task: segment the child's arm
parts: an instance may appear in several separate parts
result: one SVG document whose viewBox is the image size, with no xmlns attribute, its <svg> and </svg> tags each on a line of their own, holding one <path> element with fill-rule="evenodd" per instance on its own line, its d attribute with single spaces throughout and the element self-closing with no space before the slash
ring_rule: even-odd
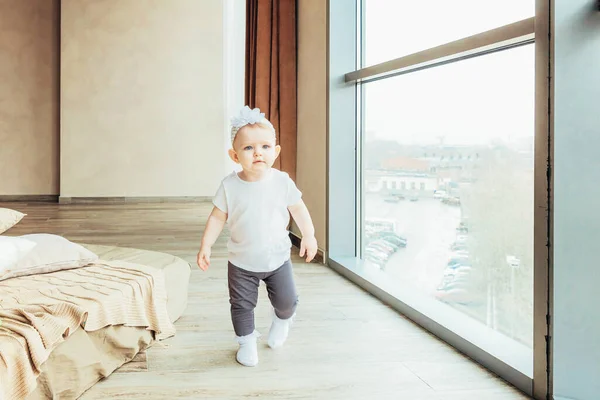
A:
<svg viewBox="0 0 600 400">
<path fill-rule="evenodd" d="M 214 207 L 207 221 L 205 230 L 203 235 L 199 252 L 197 256 L 197 264 L 204 272 L 210 267 L 210 261 L 211 249 L 223 229 L 227 219 L 227 214 L 216 207 Z"/>
<path fill-rule="evenodd" d="M 302 199 L 298 203 L 288 208 L 294 220 L 298 226 L 302 234 L 301 246 L 299 255 L 303 258 L 306 252 L 306 262 L 310 262 L 315 256 L 317 252 L 317 240 L 316 242 L 314 227 L 308 210 Z"/>
</svg>

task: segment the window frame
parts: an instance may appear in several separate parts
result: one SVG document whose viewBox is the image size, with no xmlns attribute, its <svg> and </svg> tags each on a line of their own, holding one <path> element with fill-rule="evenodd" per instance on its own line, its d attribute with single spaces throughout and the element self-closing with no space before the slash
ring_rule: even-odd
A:
<svg viewBox="0 0 600 400">
<path fill-rule="evenodd" d="M 327 1 L 327 71 L 328 81 L 327 104 L 327 230 L 328 248 L 326 262 L 332 269 L 375 296 L 429 331 L 494 372 L 527 394 L 543 400 L 552 390 L 551 373 L 551 350 L 549 339 L 551 331 L 552 283 L 552 244 L 551 197 L 552 181 L 547 172 L 550 163 L 552 128 L 549 116 L 552 92 L 548 77 L 552 75 L 551 51 L 548 38 L 551 27 L 551 1 L 536 0 L 536 13 L 534 17 L 362 69 L 364 58 L 360 51 L 365 42 L 361 34 L 364 18 L 362 11 L 365 0 L 355 0 L 356 7 L 348 8 L 345 2 Z M 364 245 L 361 241 L 364 228 L 362 202 L 359 197 L 363 192 L 363 159 L 361 154 L 364 124 L 362 84 L 519 46 L 535 43 L 535 75 L 534 258 L 534 284 L 533 347 L 529 366 L 525 366 L 515 357 L 506 357 L 490 351 L 490 347 L 498 347 L 498 343 L 482 343 L 489 329 L 483 330 L 478 323 L 468 324 L 462 329 L 448 329 L 448 320 L 432 319 L 411 304 L 411 300 L 420 301 L 418 293 L 411 293 L 410 288 L 404 288 L 402 295 L 380 276 L 368 273 L 363 267 L 360 258 Z M 499 333 L 497 338 L 505 349 L 512 344 L 503 341 Z M 451 317 L 461 312 L 446 306 Z"/>
</svg>

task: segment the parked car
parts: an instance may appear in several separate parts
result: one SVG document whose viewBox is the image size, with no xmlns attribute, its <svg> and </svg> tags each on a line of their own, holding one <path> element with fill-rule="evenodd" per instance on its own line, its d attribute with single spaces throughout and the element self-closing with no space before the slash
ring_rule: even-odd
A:
<svg viewBox="0 0 600 400">
<path fill-rule="evenodd" d="M 459 232 L 462 233 L 468 233 L 469 230 L 467 226 L 464 222 L 460 222 L 459 226 L 455 229 Z"/>
<path fill-rule="evenodd" d="M 370 233 L 387 232 L 392 233 L 396 231 L 396 225 L 395 221 L 389 219 L 381 218 L 369 218 L 365 220 L 365 230 Z"/>
<path fill-rule="evenodd" d="M 375 245 L 373 245 L 370 244 L 365 247 L 365 250 L 371 250 L 380 252 L 384 254 L 388 257 L 390 257 L 394 252 L 394 250 L 393 249 Z"/>
<path fill-rule="evenodd" d="M 452 252 L 451 251 L 450 258 L 467 257 L 469 256 L 469 252 L 466 250 L 456 250 Z"/>
<path fill-rule="evenodd" d="M 367 257 L 366 260 L 371 263 L 378 267 L 381 270 L 385 270 L 386 264 L 386 263 L 387 262 L 376 259 L 370 258 L 372 257 Z"/>
<path fill-rule="evenodd" d="M 381 239 L 398 246 L 399 247 L 406 247 L 407 245 L 407 240 L 406 238 L 395 233 L 389 232 L 383 232 L 379 234 L 378 233 L 377 238 Z"/>
<path fill-rule="evenodd" d="M 472 267 L 467 265 L 460 265 L 455 268 L 446 268 L 444 272 L 444 278 L 446 277 L 450 277 L 452 278 L 462 274 L 467 275 L 471 273 Z"/>
<path fill-rule="evenodd" d="M 389 254 L 393 253 L 398 250 L 398 246 L 386 241 L 382 239 L 378 239 L 368 244 L 367 247 L 373 247 L 373 248 L 381 250 Z"/>
<path fill-rule="evenodd" d="M 388 260 L 388 256 L 380 252 L 374 251 L 365 251 L 365 260 L 366 260 L 376 265 L 381 269 L 384 269 L 386 265 Z"/>
<path fill-rule="evenodd" d="M 467 239 L 468 241 L 468 236 L 464 234 L 459 234 L 458 236 L 457 234 L 456 241 L 458 243 L 466 243 Z"/>
<path fill-rule="evenodd" d="M 383 261 L 387 262 L 389 255 L 382 251 L 374 248 L 369 247 L 365 247 L 365 255 L 374 257 Z"/>
<path fill-rule="evenodd" d="M 453 206 L 459 206 L 461 203 L 460 198 L 456 197 L 446 197 L 441 201 L 445 204 Z"/>
<path fill-rule="evenodd" d="M 446 196 L 447 198 L 447 192 L 444 190 L 436 190 L 433 195 L 434 199 L 444 199 Z"/>
<path fill-rule="evenodd" d="M 453 256 L 449 257 L 447 264 L 450 265 L 470 265 L 470 261 L 468 256 L 460 255 L 456 255 L 458 256 Z"/>
<path fill-rule="evenodd" d="M 470 263 L 470 261 L 466 260 L 467 261 L 463 261 L 451 260 L 453 261 L 449 261 L 447 265 L 447 268 L 452 269 L 457 269 L 461 267 L 472 267 Z"/>
<path fill-rule="evenodd" d="M 453 251 L 467 250 L 467 246 L 465 242 L 455 242 L 451 245 L 450 249 Z"/>
</svg>

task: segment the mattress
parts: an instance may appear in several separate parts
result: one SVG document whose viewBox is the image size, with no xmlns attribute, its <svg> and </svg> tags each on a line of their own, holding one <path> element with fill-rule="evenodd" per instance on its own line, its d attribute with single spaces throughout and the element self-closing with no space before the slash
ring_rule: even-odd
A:
<svg viewBox="0 0 600 400">
<path fill-rule="evenodd" d="M 188 292 L 187 290 L 191 273 L 190 264 L 182 259 L 170 254 L 154 251 L 120 247 L 82 244 L 82 245 L 98 255 L 100 259 L 109 261 L 118 260 L 149 266 L 163 270 L 165 277 L 165 285 L 168 297 L 167 304 L 167 310 L 170 320 L 174 322 L 179 319 L 187 306 Z"/>
<path fill-rule="evenodd" d="M 26 400 L 40 400 L 44 399 L 67 400 L 78 398 L 88 389 L 100 380 L 108 376 L 122 365 L 130 361 L 140 352 L 152 345 L 152 332 L 144 328 L 120 326 L 109 326 L 98 330 L 90 332 L 80 328 L 71 334 L 66 341 L 57 346 L 42 367 L 42 371 L 37 380 L 37 389 L 28 396 Z M 171 321 L 175 322 L 183 313 L 187 305 L 188 288 L 191 271 L 189 263 L 180 258 L 169 254 L 152 251 L 119 247 L 82 244 L 87 248 L 99 255 L 99 259 L 108 261 L 120 260 L 153 267 L 164 271 L 167 299 L 167 313 Z"/>
</svg>

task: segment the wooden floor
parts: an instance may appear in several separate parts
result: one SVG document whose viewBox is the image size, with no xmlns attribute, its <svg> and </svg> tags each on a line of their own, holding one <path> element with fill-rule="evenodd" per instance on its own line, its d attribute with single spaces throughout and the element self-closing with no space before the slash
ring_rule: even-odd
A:
<svg viewBox="0 0 600 400">
<path fill-rule="evenodd" d="M 265 345 L 270 322 L 268 301 L 263 289 L 256 313 L 257 329 L 263 333 L 259 348 L 260 364 L 254 368 L 241 367 L 233 358 L 237 347 L 230 321 L 226 279 L 226 238 L 224 234 L 213 249 L 213 264 L 207 273 L 194 268 L 189 289 L 189 307 L 176 325 L 178 331 L 175 337 L 157 344 L 147 351 L 147 371 L 130 368 L 117 372 L 85 393 L 82 399 L 236 399 L 250 397 L 270 399 L 407 399 L 468 400 L 521 399 L 527 398 L 502 380 L 471 361 L 324 266 L 303 263 L 295 256 L 295 272 L 300 295 L 298 315 L 286 346 L 274 352 Z M 8 235 L 45 232 L 60 234 L 76 242 L 132 247 L 168 252 L 183 258 L 195 266 L 195 257 L 206 217 L 210 209 L 209 203 L 193 204 L 154 203 L 107 205 L 74 205 L 5 203 L 1 207 L 10 207 L 29 214 Z"/>
</svg>

